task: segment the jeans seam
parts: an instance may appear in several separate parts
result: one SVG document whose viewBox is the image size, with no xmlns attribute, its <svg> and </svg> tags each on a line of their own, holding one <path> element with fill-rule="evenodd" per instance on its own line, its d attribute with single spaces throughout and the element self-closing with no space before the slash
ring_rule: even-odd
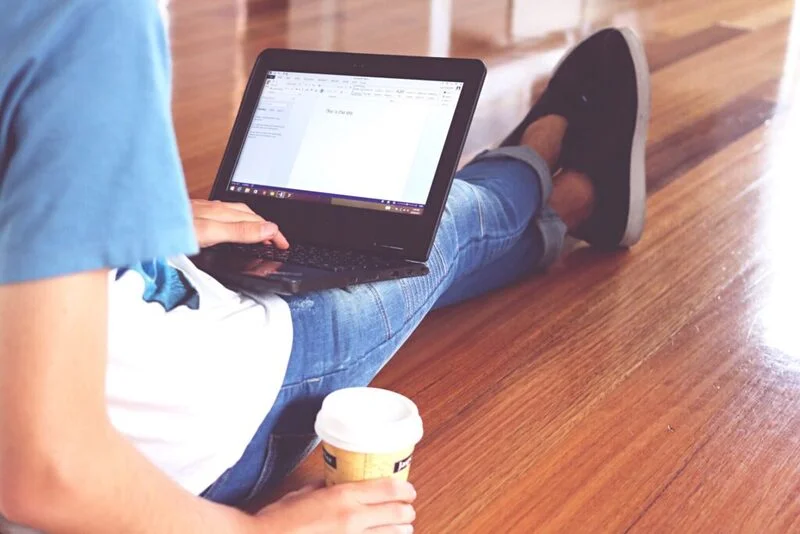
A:
<svg viewBox="0 0 800 534">
<path fill-rule="evenodd" d="M 443 265 L 444 265 L 444 260 L 443 255 L 439 246 L 435 241 L 433 245 L 433 250 L 435 254 L 438 261 Z"/>
<path fill-rule="evenodd" d="M 474 189 L 474 186 L 471 188 L 476 200 L 480 228 L 480 232 L 482 235 L 485 231 L 484 217 L 483 213 L 481 197 Z"/>
<path fill-rule="evenodd" d="M 367 286 L 375 301 L 379 308 L 384 321 L 385 330 L 387 335 L 387 339 L 390 339 L 392 336 L 392 330 L 390 321 L 387 313 L 379 294 L 378 293 L 373 284 L 370 284 Z"/>
<path fill-rule="evenodd" d="M 265 452 L 265 459 L 258 477 L 256 481 L 244 500 L 244 504 L 249 504 L 258 494 L 261 490 L 266 478 L 268 478 L 268 474 L 271 470 L 271 467 L 274 462 L 274 442 L 275 434 L 271 432 L 267 444 L 267 449 Z"/>
<path fill-rule="evenodd" d="M 282 385 L 279 391 L 282 392 L 288 389 L 306 385 L 312 382 L 317 382 L 319 381 L 343 372 L 349 369 L 349 367 L 339 367 L 339 368 L 324 373 L 316 376 L 306 378 L 300 381 Z"/>
<path fill-rule="evenodd" d="M 315 382 L 328 377 L 340 373 L 347 368 L 340 368 L 317 376 L 307 378 L 301 381 L 282 385 L 280 391 L 283 391 L 288 389 L 306 385 L 311 382 Z"/>
<path fill-rule="evenodd" d="M 440 265 L 444 267 L 446 264 L 445 259 L 444 261 L 444 256 L 439 245 L 435 242 L 434 241 L 433 250 Z"/>
<path fill-rule="evenodd" d="M 543 212 L 539 218 L 537 218 L 535 226 L 541 238 L 543 246 L 543 252 L 537 267 L 541 270 L 545 270 L 557 261 L 561 249 L 563 249 L 564 241 L 564 236 L 567 230 L 566 226 L 557 214 L 548 207 Z"/>
<path fill-rule="evenodd" d="M 410 306 L 410 301 L 411 301 L 407 285 L 405 279 L 401 279 L 399 282 L 399 286 L 401 290 L 403 298 L 404 304 L 404 317 L 407 317 L 411 313 Z"/>
</svg>

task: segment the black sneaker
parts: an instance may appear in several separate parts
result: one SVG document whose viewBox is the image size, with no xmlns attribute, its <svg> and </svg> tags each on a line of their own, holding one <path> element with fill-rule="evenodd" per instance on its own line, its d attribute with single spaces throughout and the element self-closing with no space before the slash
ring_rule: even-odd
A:
<svg viewBox="0 0 800 534">
<path fill-rule="evenodd" d="M 561 162 L 563 167 L 587 173 L 594 185 L 595 199 L 592 215 L 573 235 L 595 246 L 602 248 L 630 247 L 640 240 L 645 224 L 646 186 L 645 155 L 650 113 L 650 74 L 643 46 L 638 37 L 629 28 L 602 33 L 602 37 L 595 41 L 602 75 L 594 78 L 583 113 L 574 115 L 569 125 L 562 149 Z"/>
<path fill-rule="evenodd" d="M 523 120 L 499 146 L 518 146 L 526 129 L 535 121 L 548 115 L 558 115 L 564 117 L 570 123 L 586 113 L 594 92 L 605 75 L 603 69 L 599 67 L 603 62 L 604 41 L 610 35 L 618 32 L 614 29 L 604 29 L 592 35 L 580 43 L 564 56 L 556 68 L 545 91 Z"/>
</svg>

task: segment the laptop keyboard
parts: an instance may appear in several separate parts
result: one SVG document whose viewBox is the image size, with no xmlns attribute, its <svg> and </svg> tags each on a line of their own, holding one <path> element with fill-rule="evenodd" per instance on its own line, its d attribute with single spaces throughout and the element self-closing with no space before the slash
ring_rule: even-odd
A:
<svg viewBox="0 0 800 534">
<path fill-rule="evenodd" d="M 361 253 L 351 250 L 335 249 L 306 245 L 295 244 L 288 250 L 281 250 L 271 245 L 260 244 L 252 245 L 228 244 L 220 246 L 234 252 L 262 259 L 301 265 L 334 272 L 342 272 L 359 270 L 375 270 L 397 268 L 408 266 L 408 262 L 400 259 L 385 258 Z"/>
</svg>

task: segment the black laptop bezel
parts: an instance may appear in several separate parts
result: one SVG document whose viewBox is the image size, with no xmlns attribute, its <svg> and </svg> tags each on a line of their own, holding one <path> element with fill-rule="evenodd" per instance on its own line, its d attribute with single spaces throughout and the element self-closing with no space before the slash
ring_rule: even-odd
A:
<svg viewBox="0 0 800 534">
<path fill-rule="evenodd" d="M 210 197 L 215 200 L 245 203 L 266 219 L 276 222 L 290 241 L 374 252 L 422 262 L 427 260 L 475 110 L 486 73 L 485 65 L 479 60 L 468 59 L 416 57 L 275 49 L 267 49 L 260 54 L 251 73 Z M 282 71 L 461 82 L 463 86 L 423 214 L 413 215 L 259 196 L 230 191 L 229 186 L 269 71 Z"/>
</svg>

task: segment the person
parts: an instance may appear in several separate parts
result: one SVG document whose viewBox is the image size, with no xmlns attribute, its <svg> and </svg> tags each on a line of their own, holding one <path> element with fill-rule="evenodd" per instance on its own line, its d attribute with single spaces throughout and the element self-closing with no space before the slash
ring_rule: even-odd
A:
<svg viewBox="0 0 800 534">
<path fill-rule="evenodd" d="M 270 242 L 284 249 L 290 245 L 277 227 L 242 205 L 187 199 L 170 113 L 170 61 L 164 28 L 154 0 L 40 0 L 5 3 L 0 21 L 0 401 L 0 516 L 51 533 L 225 532 L 230 533 L 397 533 L 413 531 L 415 490 L 410 484 L 387 479 L 327 488 L 309 487 L 251 514 L 244 511 L 281 480 L 315 446 L 313 419 L 324 395 L 341 387 L 367 385 L 432 309 L 462 302 L 544 270 L 559 257 L 566 233 L 603 248 L 633 245 L 640 237 L 644 226 L 643 126 L 647 121 L 646 68 L 632 33 L 609 28 L 593 35 L 572 51 L 557 69 L 543 97 L 498 148 L 483 153 L 457 173 L 431 254 L 430 275 L 291 297 L 241 294 L 224 287 L 187 260 L 198 248 L 222 242 Z"/>
</svg>

